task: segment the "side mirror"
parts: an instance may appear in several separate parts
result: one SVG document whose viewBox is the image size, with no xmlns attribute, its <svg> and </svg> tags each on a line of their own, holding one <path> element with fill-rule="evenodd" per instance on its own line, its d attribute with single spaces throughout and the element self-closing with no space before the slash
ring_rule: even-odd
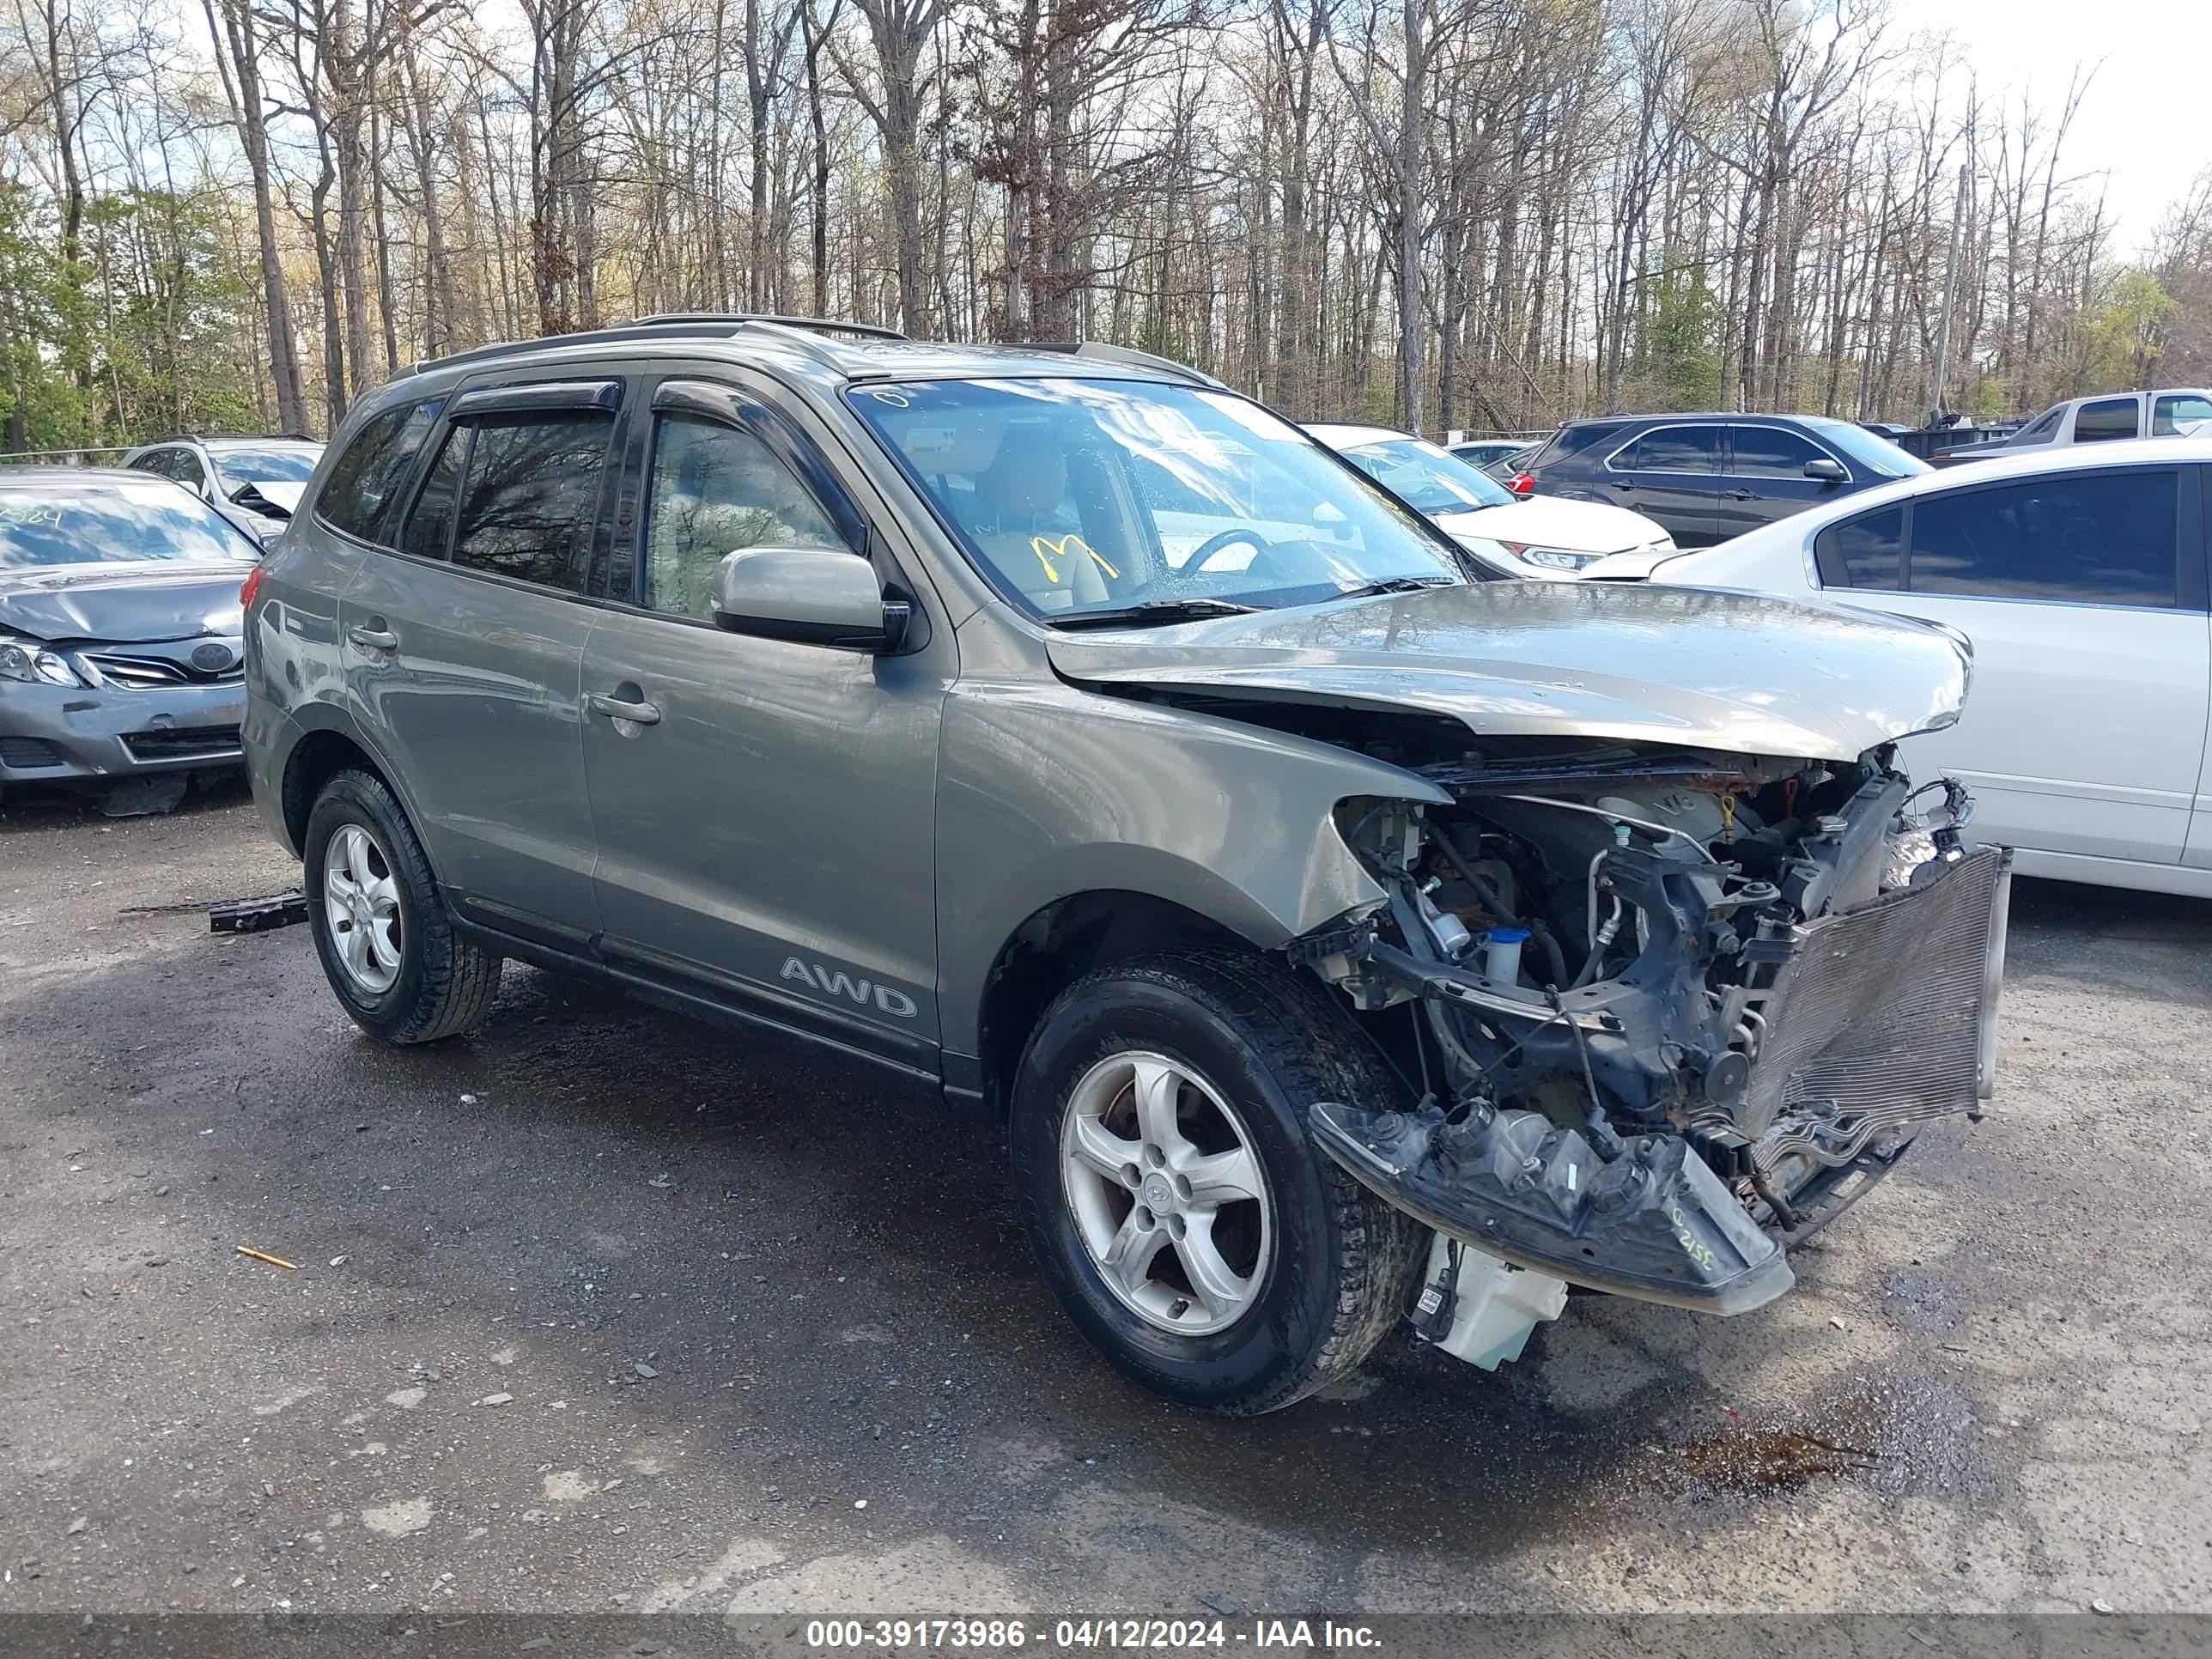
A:
<svg viewBox="0 0 2212 1659">
<path fill-rule="evenodd" d="M 762 546 L 733 550 L 720 561 L 711 587 L 715 623 L 734 633 L 872 653 L 896 651 L 904 639 L 911 611 L 907 604 L 884 599 L 881 581 L 870 561 L 854 553 L 823 548 Z"/>
<path fill-rule="evenodd" d="M 1841 464 L 1830 458 L 1820 457 L 1808 461 L 1802 470 L 1804 477 L 1826 483 L 1848 483 L 1850 475 Z"/>
</svg>

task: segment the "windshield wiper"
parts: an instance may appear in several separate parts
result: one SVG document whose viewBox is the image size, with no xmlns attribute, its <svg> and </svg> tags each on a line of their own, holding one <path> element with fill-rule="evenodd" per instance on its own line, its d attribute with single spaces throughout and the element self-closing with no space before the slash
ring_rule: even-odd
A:
<svg viewBox="0 0 2212 1659">
<path fill-rule="evenodd" d="M 1127 606 L 1046 617 L 1049 625 L 1064 629 L 1165 623 L 1255 612 L 1261 607 L 1211 597 L 1142 601 Z"/>
<path fill-rule="evenodd" d="M 1409 575 L 1387 578 L 1339 592 L 1334 598 L 1344 599 L 1412 592 L 1439 586 L 1461 585 L 1455 579 L 1449 576 L 1415 576 Z"/>
</svg>

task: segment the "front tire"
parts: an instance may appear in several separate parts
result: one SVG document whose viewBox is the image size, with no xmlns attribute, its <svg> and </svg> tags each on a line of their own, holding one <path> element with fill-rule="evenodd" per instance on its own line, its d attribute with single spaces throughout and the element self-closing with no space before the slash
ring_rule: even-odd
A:
<svg viewBox="0 0 2212 1659">
<path fill-rule="evenodd" d="M 371 1035 L 398 1046 L 423 1043 L 466 1033 L 489 1016 L 498 987 L 502 961 L 455 933 L 422 846 L 395 797 L 383 781 L 363 770 L 345 770 L 334 775 L 323 787 L 308 818 L 303 860 L 310 928 L 330 985 L 355 1023 Z"/>
<path fill-rule="evenodd" d="M 1079 981 L 1054 1002 L 1034 1032 L 1015 1079 L 1010 1138 L 1017 1200 L 1044 1276 L 1072 1320 L 1116 1368 L 1162 1395 L 1199 1410 L 1238 1416 L 1281 1408 L 1354 1370 L 1395 1322 L 1417 1263 L 1420 1229 L 1355 1182 L 1311 1144 L 1305 1116 L 1318 1100 L 1395 1104 L 1398 1088 L 1343 1009 L 1321 985 L 1269 960 L 1212 951 L 1121 963 Z"/>
</svg>

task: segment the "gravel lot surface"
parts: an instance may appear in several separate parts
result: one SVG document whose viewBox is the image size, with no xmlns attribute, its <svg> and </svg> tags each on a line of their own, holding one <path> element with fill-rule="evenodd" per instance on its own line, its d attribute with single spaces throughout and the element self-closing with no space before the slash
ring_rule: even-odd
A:
<svg viewBox="0 0 2212 1659">
<path fill-rule="evenodd" d="M 378 1048 L 338 1014 L 303 928 L 216 938 L 201 907 L 291 885 L 297 872 L 236 789 L 164 818 L 110 822 L 67 802 L 19 797 L 0 811 L 0 1610 L 1211 1611 L 2212 1609 L 2212 1263 L 2204 1227 L 2212 1117 L 2212 905 L 2025 882 L 2016 890 L 1998 1115 L 1933 1128 L 1894 1178 L 1797 1258 L 1798 1290 L 1757 1315 L 1725 1322 L 1585 1296 L 1495 1376 L 1392 1340 L 1337 1395 L 1256 1422 L 1212 1422 L 1155 1403 L 1097 1362 L 1050 1304 L 1015 1223 L 999 1139 L 789 1042 L 732 1035 L 512 965 L 493 1024 L 472 1041 L 404 1053 Z M 242 1243 L 298 1263 L 290 1272 L 239 1255 Z"/>
</svg>

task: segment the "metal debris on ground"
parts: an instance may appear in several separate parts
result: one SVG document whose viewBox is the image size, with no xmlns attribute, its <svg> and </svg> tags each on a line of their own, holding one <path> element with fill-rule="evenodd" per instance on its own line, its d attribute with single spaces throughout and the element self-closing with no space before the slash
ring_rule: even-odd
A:
<svg viewBox="0 0 2212 1659">
<path fill-rule="evenodd" d="M 296 889 L 262 896 L 217 902 L 208 908 L 210 932 L 251 933 L 303 922 L 307 919 L 307 903 L 303 891 Z"/>
<path fill-rule="evenodd" d="M 236 1246 L 237 1254 L 288 1270 L 296 1270 L 299 1264 L 243 1244 Z"/>
</svg>

